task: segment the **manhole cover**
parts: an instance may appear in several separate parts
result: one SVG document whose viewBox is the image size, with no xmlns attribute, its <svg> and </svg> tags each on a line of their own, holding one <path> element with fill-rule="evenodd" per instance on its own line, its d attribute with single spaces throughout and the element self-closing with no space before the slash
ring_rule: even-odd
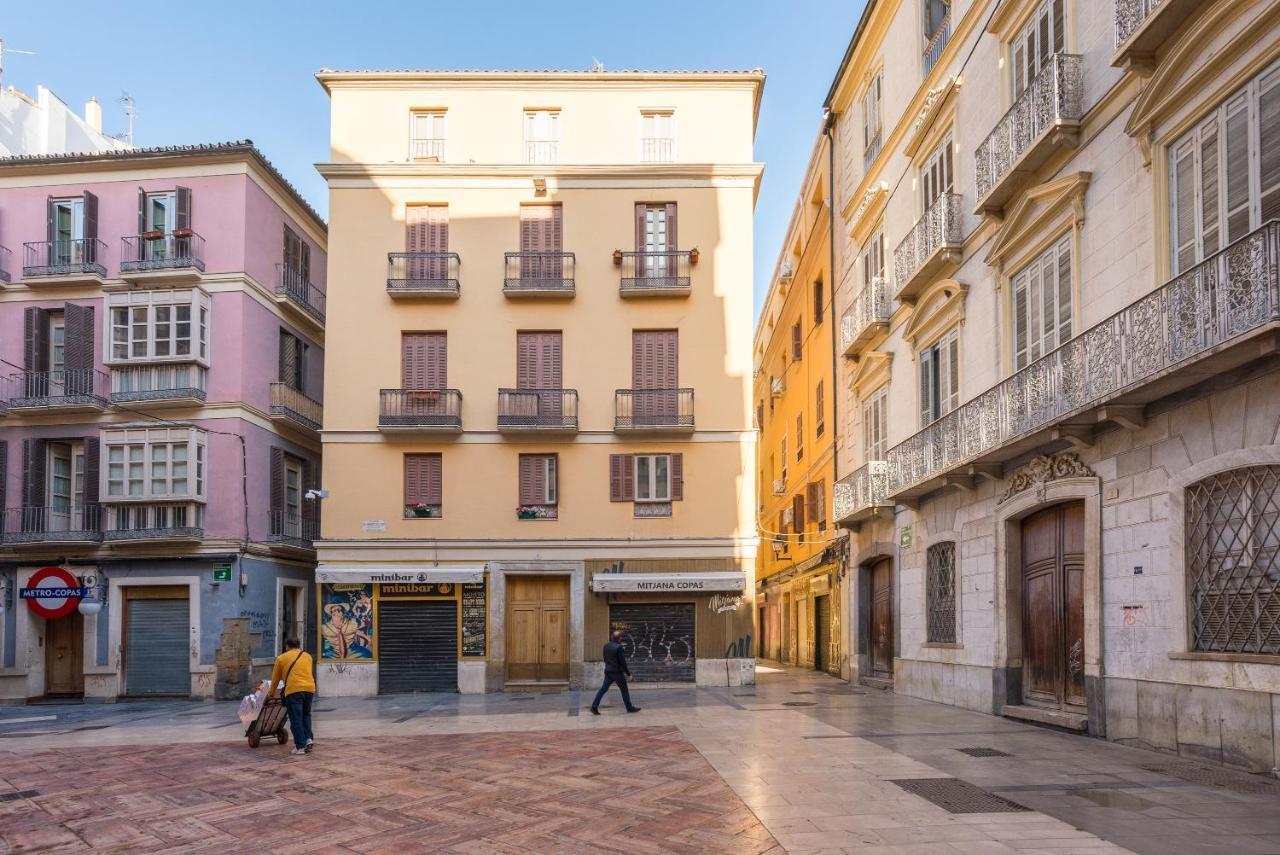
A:
<svg viewBox="0 0 1280 855">
<path fill-rule="evenodd" d="M 40 795 L 38 790 L 25 790 L 16 792 L 0 794 L 0 802 L 11 802 Z"/>
<path fill-rule="evenodd" d="M 968 747 L 955 749 L 970 756 L 982 758 L 987 757 L 1010 757 L 1010 754 L 997 749 L 986 747 Z"/>
<path fill-rule="evenodd" d="M 919 796 L 953 814 L 970 813 L 1026 812 L 1030 809 L 1001 797 L 961 780 L 952 778 L 934 778 L 930 779 L 906 779 L 890 781 L 904 790 Z"/>
<path fill-rule="evenodd" d="M 782 703 L 783 706 L 794 707 L 809 707 L 816 706 L 816 702 L 800 701 L 790 701 Z"/>
<path fill-rule="evenodd" d="M 1250 794 L 1280 793 L 1280 783 L 1270 781 L 1266 779 L 1225 769 L 1216 769 L 1190 764 L 1172 764 L 1163 766 L 1143 766 L 1144 770 L 1176 778 L 1193 783 L 1222 788 L 1234 792 Z"/>
</svg>

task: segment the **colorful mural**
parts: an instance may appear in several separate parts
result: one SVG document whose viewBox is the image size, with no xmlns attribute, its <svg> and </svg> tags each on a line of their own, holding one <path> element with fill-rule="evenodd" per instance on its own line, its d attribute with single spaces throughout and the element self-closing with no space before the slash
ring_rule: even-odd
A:
<svg viewBox="0 0 1280 855">
<path fill-rule="evenodd" d="M 373 584 L 323 584 L 321 588 L 320 626 L 321 640 L 321 660 L 373 660 L 373 622 Z"/>
</svg>

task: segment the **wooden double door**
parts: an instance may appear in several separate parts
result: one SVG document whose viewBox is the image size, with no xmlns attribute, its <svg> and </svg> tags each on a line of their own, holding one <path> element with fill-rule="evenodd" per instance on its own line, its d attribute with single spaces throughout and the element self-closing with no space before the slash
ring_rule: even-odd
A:
<svg viewBox="0 0 1280 855">
<path fill-rule="evenodd" d="M 870 653 L 871 676 L 878 679 L 893 679 L 894 649 L 893 563 L 891 559 L 885 558 L 876 562 L 870 569 L 869 645 Z"/>
<path fill-rule="evenodd" d="M 1084 675 L 1084 503 L 1074 502 L 1046 508 L 1024 519 L 1021 526 L 1021 568 L 1023 663 L 1023 698 L 1026 703 L 1056 709 L 1083 709 L 1086 704 Z"/>
<path fill-rule="evenodd" d="M 84 645 L 83 617 L 77 610 L 63 617 L 46 621 L 45 636 L 46 696 L 78 696 L 84 693 L 83 649 Z"/>
<path fill-rule="evenodd" d="M 506 616 L 506 680 L 514 682 L 567 682 L 569 678 L 569 632 L 568 628 L 570 597 L 569 576 L 506 576 L 507 601 Z"/>
</svg>

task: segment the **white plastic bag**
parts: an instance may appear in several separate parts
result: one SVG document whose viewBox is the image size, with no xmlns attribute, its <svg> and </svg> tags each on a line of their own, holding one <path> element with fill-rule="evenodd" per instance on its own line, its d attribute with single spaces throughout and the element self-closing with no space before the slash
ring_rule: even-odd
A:
<svg viewBox="0 0 1280 855">
<path fill-rule="evenodd" d="M 239 719 L 246 728 L 256 719 L 260 711 L 269 686 L 269 678 L 260 684 L 253 694 L 245 696 L 240 705 L 238 711 Z"/>
</svg>

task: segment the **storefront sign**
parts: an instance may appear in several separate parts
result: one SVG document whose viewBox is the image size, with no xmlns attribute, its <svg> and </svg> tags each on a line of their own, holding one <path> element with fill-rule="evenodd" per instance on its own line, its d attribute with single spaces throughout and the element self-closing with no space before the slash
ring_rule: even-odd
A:
<svg viewBox="0 0 1280 855">
<path fill-rule="evenodd" d="M 457 587 L 453 583 L 396 583 L 390 584 L 384 583 L 379 586 L 379 595 L 384 598 L 427 598 L 454 597 Z"/>
<path fill-rule="evenodd" d="M 407 566 L 395 567 L 322 565 L 316 571 L 316 581 L 322 583 L 360 583 L 401 584 L 409 585 L 435 583 L 464 584 L 462 583 L 483 581 L 484 567 L 479 565 L 463 567 L 421 567 Z"/>
<path fill-rule="evenodd" d="M 463 584 L 461 594 L 461 621 L 462 647 L 461 656 L 466 657 L 483 657 L 487 655 L 487 606 L 486 585 L 482 582 Z"/>
<path fill-rule="evenodd" d="M 58 619 L 67 615 L 74 611 L 83 597 L 87 596 L 87 591 L 80 585 L 80 581 L 65 568 L 51 566 L 39 569 L 29 579 L 28 586 L 20 589 L 20 598 L 26 600 L 29 608 L 38 616 L 48 620 Z"/>
<path fill-rule="evenodd" d="M 739 609 L 742 605 L 744 601 L 742 595 L 722 594 L 715 594 L 708 599 L 708 606 L 710 610 L 716 613 L 722 613 L 733 612 Z"/>
<path fill-rule="evenodd" d="M 912 542 L 912 526 L 906 525 L 900 531 L 900 540 L 899 544 L 900 548 L 905 549 L 911 548 Z"/>
<path fill-rule="evenodd" d="M 687 593 L 743 592 L 745 588 L 745 576 L 737 571 L 716 573 L 601 573 L 594 575 L 591 581 L 591 591 L 599 592 L 661 593 L 666 592 Z"/>
<path fill-rule="evenodd" d="M 227 563 L 222 565 L 218 565 L 213 568 L 213 582 L 230 582 L 232 579 L 232 566 Z"/>
</svg>

